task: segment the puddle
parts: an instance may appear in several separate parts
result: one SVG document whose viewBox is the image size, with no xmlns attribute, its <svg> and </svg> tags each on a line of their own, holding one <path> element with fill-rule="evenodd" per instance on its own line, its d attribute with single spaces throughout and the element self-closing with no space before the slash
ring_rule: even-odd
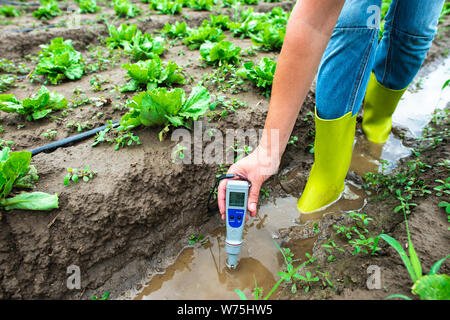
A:
<svg viewBox="0 0 450 320">
<path fill-rule="evenodd" d="M 432 72 L 425 70 L 426 76 L 420 75 L 416 77 L 415 81 L 405 93 L 392 117 L 393 123 L 393 127 L 398 127 L 407 129 L 406 135 L 415 138 L 420 137 L 425 126 L 431 121 L 434 110 L 439 109 L 444 109 L 450 101 L 450 89 L 441 90 L 442 87 L 446 80 L 450 79 L 450 58 L 447 58 L 437 66 L 437 68 Z M 376 172 L 381 170 L 381 164 L 380 160 L 386 160 L 390 163 L 386 168 L 385 173 L 388 173 L 394 169 L 400 159 L 404 158 L 410 155 L 411 151 L 403 145 L 400 139 L 391 133 L 388 140 L 385 144 L 374 144 L 368 141 L 362 133 L 358 132 L 355 139 L 355 144 L 352 159 L 351 170 L 360 175 L 362 175 L 367 172 Z"/>
<path fill-rule="evenodd" d="M 343 198 L 321 212 L 306 215 L 298 213 L 296 206 L 297 197 L 280 198 L 261 206 L 257 217 L 248 220 L 244 232 L 244 242 L 239 264 L 236 270 L 229 270 L 225 264 L 227 256 L 225 250 L 225 227 L 224 222 L 206 238 L 208 243 L 185 248 L 173 263 L 163 273 L 155 274 L 135 299 L 239 299 L 234 289 L 240 289 L 250 298 L 256 282 L 267 293 L 278 280 L 277 274 L 283 266 L 283 259 L 273 242 L 278 237 L 278 229 L 307 223 L 312 220 L 319 220 L 325 215 L 334 214 L 361 209 L 365 204 L 365 193 L 361 188 L 347 181 Z M 450 99 L 450 90 L 440 91 L 443 84 L 450 76 L 450 60 L 448 57 L 435 71 L 429 72 L 421 81 L 421 90 L 410 90 L 406 92 L 393 116 L 393 125 L 408 128 L 410 132 L 404 134 L 419 137 L 423 129 L 429 122 L 435 109 L 444 108 Z M 351 170 L 360 175 L 366 172 L 379 170 L 381 159 L 389 161 L 388 171 L 393 169 L 401 158 L 407 157 L 411 151 L 403 145 L 401 140 L 392 134 L 386 144 L 378 145 L 368 142 L 362 133 L 358 132 L 355 139 L 355 146 L 352 159 Z M 306 253 L 311 253 L 317 237 L 291 240 L 287 244 L 298 259 L 303 259 Z"/>
<path fill-rule="evenodd" d="M 349 184 L 343 197 L 340 201 L 326 209 L 319 215 L 299 215 L 296 205 L 297 197 L 278 198 L 273 202 L 261 206 L 257 217 L 248 219 L 244 232 L 244 241 L 240 258 L 239 264 L 236 270 L 229 270 L 225 264 L 227 257 L 225 250 L 225 228 L 224 223 L 207 237 L 209 241 L 205 244 L 192 247 L 188 247 L 183 250 L 174 263 L 161 274 L 155 274 L 136 299 L 239 299 L 234 289 L 240 289 L 250 298 L 254 288 L 256 279 L 258 286 L 268 293 L 278 279 L 277 273 L 283 266 L 283 259 L 273 241 L 278 237 L 278 230 L 294 225 L 302 224 L 312 219 L 319 219 L 325 214 L 342 214 L 343 211 L 360 209 L 364 204 L 363 191 L 354 186 Z M 299 263 L 305 258 L 305 253 L 311 253 L 316 237 L 312 238 L 290 241 L 289 245 Z"/>
<path fill-rule="evenodd" d="M 450 89 L 441 90 L 442 87 L 446 80 L 450 79 L 450 58 L 446 58 L 443 62 L 440 63 L 437 69 L 422 77 L 419 75 L 416 79 L 415 83 L 420 83 L 419 88 L 415 90 L 410 90 L 406 91 L 395 112 L 392 118 L 393 122 L 393 126 L 398 125 L 409 129 L 413 137 L 417 138 L 421 136 L 423 128 L 429 123 L 432 118 L 433 111 L 437 109 L 444 109 L 447 104 L 450 100 Z"/>
</svg>

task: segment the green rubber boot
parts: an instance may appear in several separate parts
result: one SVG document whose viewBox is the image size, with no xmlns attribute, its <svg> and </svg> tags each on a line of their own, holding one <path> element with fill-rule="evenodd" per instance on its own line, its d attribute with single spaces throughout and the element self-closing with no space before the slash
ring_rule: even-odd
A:
<svg viewBox="0 0 450 320">
<path fill-rule="evenodd" d="M 350 112 L 340 118 L 333 120 L 328 120 L 320 119 L 316 112 L 315 121 L 315 141 L 314 145 L 315 155 L 315 161 L 311 169 L 307 183 L 301 196 L 297 203 L 298 209 L 301 213 L 309 213 L 323 209 L 339 199 L 344 190 L 344 181 L 350 165 L 355 134 L 356 119 L 356 115 L 352 116 Z"/>
<path fill-rule="evenodd" d="M 397 90 L 388 89 L 378 82 L 374 74 L 372 72 L 366 92 L 364 104 L 364 108 L 362 124 L 362 128 L 368 140 L 374 143 L 383 143 L 387 141 L 392 127 L 392 116 L 402 96 L 407 89 Z"/>
</svg>

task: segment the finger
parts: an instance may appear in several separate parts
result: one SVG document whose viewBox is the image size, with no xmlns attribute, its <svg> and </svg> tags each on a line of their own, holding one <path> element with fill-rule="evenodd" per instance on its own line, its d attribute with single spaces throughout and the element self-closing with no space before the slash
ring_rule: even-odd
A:
<svg viewBox="0 0 450 320">
<path fill-rule="evenodd" d="M 248 204 L 248 208 L 251 217 L 256 217 L 258 198 L 259 200 L 259 194 L 261 186 L 261 184 L 259 183 L 252 183 L 252 185 L 249 191 Z"/>
<path fill-rule="evenodd" d="M 224 220 L 225 220 L 225 211 L 226 203 L 225 205 L 226 192 L 226 188 L 227 180 L 223 180 L 219 183 L 218 190 L 218 197 L 217 195 L 219 211 L 221 215 L 221 219 Z"/>
</svg>

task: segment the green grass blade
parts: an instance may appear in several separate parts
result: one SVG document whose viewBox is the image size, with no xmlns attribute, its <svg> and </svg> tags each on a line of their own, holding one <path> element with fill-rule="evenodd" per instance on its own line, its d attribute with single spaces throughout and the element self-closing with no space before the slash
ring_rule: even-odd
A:
<svg viewBox="0 0 450 320">
<path fill-rule="evenodd" d="M 395 295 L 391 295 L 385 298 L 385 299 L 400 298 L 406 300 L 413 300 L 409 297 L 401 294 L 393 294 Z"/>
<path fill-rule="evenodd" d="M 411 262 L 417 279 L 420 279 L 422 276 L 422 269 L 421 264 L 414 247 L 410 239 L 409 240 L 409 245 L 408 247 L 410 259 Z"/>
<path fill-rule="evenodd" d="M 413 282 L 417 282 L 417 277 L 413 267 L 410 260 L 408 256 L 402 247 L 398 242 L 398 241 L 391 237 L 385 234 L 381 234 L 379 237 L 385 241 L 396 250 L 399 254 L 404 264 L 408 271 Z"/>
<path fill-rule="evenodd" d="M 437 274 L 437 271 L 438 273 L 440 267 L 446 260 L 450 258 L 450 255 L 449 255 L 434 263 L 430 270 L 428 274 L 431 275 Z"/>
<path fill-rule="evenodd" d="M 416 251 L 412 242 L 410 233 L 408 223 L 406 216 L 406 214 L 404 211 L 405 224 L 407 233 L 408 241 L 408 248 L 410 260 L 412 264 L 417 280 L 421 278 L 422 276 L 422 269 L 420 261 L 417 255 Z"/>
<path fill-rule="evenodd" d="M 235 291 L 238 295 L 241 301 L 242 300 L 247 300 L 247 298 L 245 294 L 239 289 L 235 289 Z"/>
</svg>

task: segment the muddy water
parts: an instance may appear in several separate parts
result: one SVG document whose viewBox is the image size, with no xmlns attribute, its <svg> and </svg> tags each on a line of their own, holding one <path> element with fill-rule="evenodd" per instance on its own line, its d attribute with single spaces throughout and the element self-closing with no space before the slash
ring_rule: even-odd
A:
<svg viewBox="0 0 450 320">
<path fill-rule="evenodd" d="M 318 213 L 300 216 L 296 208 L 297 197 L 279 198 L 262 206 L 256 218 L 248 220 L 244 232 L 244 243 L 237 270 L 229 270 L 225 265 L 226 256 L 225 247 L 225 228 L 224 223 L 208 236 L 205 243 L 185 248 L 172 265 L 163 272 L 153 276 L 136 299 L 238 299 L 234 289 L 241 289 L 250 299 L 255 283 L 267 293 L 278 279 L 277 273 L 283 266 L 283 259 L 273 241 L 278 238 L 278 229 L 296 225 L 300 225 L 319 220 L 326 214 L 341 214 L 348 211 L 361 209 L 365 204 L 365 192 L 358 186 L 347 180 L 344 195 L 339 201 Z M 444 108 L 450 100 L 450 90 L 440 91 L 443 84 L 450 76 L 450 59 L 448 58 L 433 71 L 424 76 L 415 87 L 405 93 L 393 117 L 393 126 L 399 126 L 410 129 L 404 134 L 413 137 L 419 137 L 423 129 L 431 119 L 433 111 L 438 108 Z M 394 167 L 400 159 L 409 155 L 411 151 L 402 144 L 401 140 L 392 133 L 386 143 L 377 145 L 368 142 L 361 132 L 357 132 L 351 166 L 350 170 L 360 175 L 366 172 L 380 170 L 380 159 L 389 161 L 388 171 Z M 295 240 L 289 244 L 296 258 L 303 260 L 306 253 L 311 253 L 317 237 Z"/>
<path fill-rule="evenodd" d="M 261 207 L 257 217 L 248 219 L 244 232 L 244 242 L 239 264 L 236 270 L 229 270 L 225 264 L 227 256 L 225 250 L 225 228 L 224 223 L 208 236 L 206 244 L 185 248 L 173 264 L 166 269 L 163 273 L 155 275 L 139 295 L 137 299 L 237 299 L 238 297 L 234 290 L 239 288 L 250 298 L 256 282 L 267 294 L 278 279 L 277 273 L 283 268 L 283 259 L 273 241 L 278 238 L 278 229 L 306 223 L 311 219 L 315 220 L 320 219 L 323 214 L 340 214 L 344 211 L 360 209 L 364 204 L 364 193 L 359 187 L 348 184 L 341 200 L 325 210 L 319 215 L 299 215 L 296 206 L 297 198 L 292 197 L 280 198 Z M 301 262 L 305 257 L 305 253 L 311 253 L 317 236 L 307 239 L 297 240 L 290 245 L 295 256 Z"/>
</svg>

